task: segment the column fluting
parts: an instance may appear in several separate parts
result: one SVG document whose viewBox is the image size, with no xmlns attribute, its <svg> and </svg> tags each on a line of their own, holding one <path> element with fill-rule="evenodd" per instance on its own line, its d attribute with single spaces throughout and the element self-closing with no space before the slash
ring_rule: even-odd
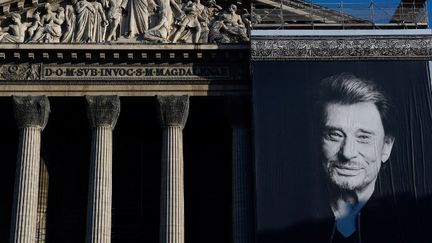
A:
<svg viewBox="0 0 432 243">
<path fill-rule="evenodd" d="M 36 236 L 37 210 L 38 200 L 39 173 L 40 161 L 41 133 L 47 123 L 50 110 L 48 98 L 44 96 L 13 96 L 14 109 L 14 113 L 19 129 L 19 140 L 17 161 L 16 174 L 14 189 L 13 205 L 10 242 L 17 243 L 34 243 Z"/>
<path fill-rule="evenodd" d="M 189 96 L 157 96 L 158 107 L 162 129 L 162 169 L 161 194 L 160 243 L 184 243 L 184 193 L 183 152 L 183 130 L 188 116 L 189 104 Z"/>
<path fill-rule="evenodd" d="M 229 97 L 227 104 L 227 109 L 229 117 L 231 121 L 232 133 L 232 214 L 233 236 L 233 243 L 250 243 L 254 242 L 254 229 L 253 194 L 252 196 L 253 188 L 252 171 L 251 138 L 250 126 L 251 122 L 250 107 L 249 97 L 238 96 L 240 97 Z"/>
<path fill-rule="evenodd" d="M 120 111 L 120 101 L 118 96 L 86 96 L 87 106 L 87 112 L 90 125 L 92 129 L 92 137 L 89 182 L 87 217 L 87 226 L 86 243 L 111 243 L 111 230 L 112 190 L 112 133 L 118 118 Z"/>
<path fill-rule="evenodd" d="M 47 212 L 48 200 L 49 178 L 48 168 L 44 159 L 41 158 L 40 162 L 39 177 L 39 190 L 38 195 L 37 218 L 36 241 L 36 243 L 46 243 L 46 232 Z"/>
</svg>

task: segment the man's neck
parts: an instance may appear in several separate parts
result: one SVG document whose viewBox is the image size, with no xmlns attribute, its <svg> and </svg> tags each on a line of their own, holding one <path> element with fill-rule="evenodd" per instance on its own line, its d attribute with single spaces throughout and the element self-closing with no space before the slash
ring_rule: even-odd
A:
<svg viewBox="0 0 432 243">
<path fill-rule="evenodd" d="M 331 205 L 332 209 L 336 209 L 336 210 L 340 207 L 338 206 L 350 205 L 354 206 L 355 205 L 360 205 L 361 207 L 369 200 L 373 193 L 375 188 L 375 181 L 371 183 L 366 187 L 360 190 L 349 191 L 347 190 L 339 190 L 337 191 L 333 190 L 331 194 Z"/>
<path fill-rule="evenodd" d="M 355 232 L 357 228 L 356 221 L 358 214 L 360 211 L 370 198 L 374 192 L 375 182 L 373 182 L 367 187 L 362 190 L 356 191 L 346 191 L 333 195 L 331 203 L 331 208 L 335 217 L 337 230 L 344 236 L 347 237 L 351 235 Z"/>
</svg>

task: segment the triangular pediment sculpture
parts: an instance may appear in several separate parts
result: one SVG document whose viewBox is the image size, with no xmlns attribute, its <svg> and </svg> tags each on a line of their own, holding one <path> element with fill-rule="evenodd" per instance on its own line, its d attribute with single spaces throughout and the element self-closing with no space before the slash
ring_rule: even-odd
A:
<svg viewBox="0 0 432 243">
<path fill-rule="evenodd" d="M 71 0 L 55 2 L 48 2 L 35 0 L 31 2 L 18 0 L 19 1 L 0 1 L 0 19 L 1 23 L 0 38 L 0 43 L 132 43 L 191 43 L 195 44 L 204 43 L 244 43 L 249 41 L 250 23 L 249 4 L 244 4 L 240 1 L 236 4 L 213 0 L 121 0 Z"/>
</svg>

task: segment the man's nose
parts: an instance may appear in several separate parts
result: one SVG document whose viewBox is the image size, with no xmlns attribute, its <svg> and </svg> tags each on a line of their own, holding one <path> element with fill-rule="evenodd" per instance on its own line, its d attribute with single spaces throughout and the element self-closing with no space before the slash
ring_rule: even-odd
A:
<svg viewBox="0 0 432 243">
<path fill-rule="evenodd" d="M 349 160 L 355 157 L 356 157 L 356 147 L 355 140 L 347 137 L 341 145 L 339 153 L 339 155 L 343 158 L 347 160 Z"/>
</svg>

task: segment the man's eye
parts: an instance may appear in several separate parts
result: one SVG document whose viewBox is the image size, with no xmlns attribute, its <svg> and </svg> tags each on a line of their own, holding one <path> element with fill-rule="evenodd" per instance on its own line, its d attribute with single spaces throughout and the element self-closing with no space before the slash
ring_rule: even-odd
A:
<svg viewBox="0 0 432 243">
<path fill-rule="evenodd" d="M 344 137 L 342 133 L 337 131 L 328 131 L 327 133 L 326 131 L 325 138 L 327 139 L 334 140 L 332 141 L 337 141 L 343 139 L 343 137 Z"/>
<path fill-rule="evenodd" d="M 372 137 L 368 135 L 358 135 L 357 138 L 359 142 L 364 143 L 369 143 L 372 139 Z"/>
</svg>

